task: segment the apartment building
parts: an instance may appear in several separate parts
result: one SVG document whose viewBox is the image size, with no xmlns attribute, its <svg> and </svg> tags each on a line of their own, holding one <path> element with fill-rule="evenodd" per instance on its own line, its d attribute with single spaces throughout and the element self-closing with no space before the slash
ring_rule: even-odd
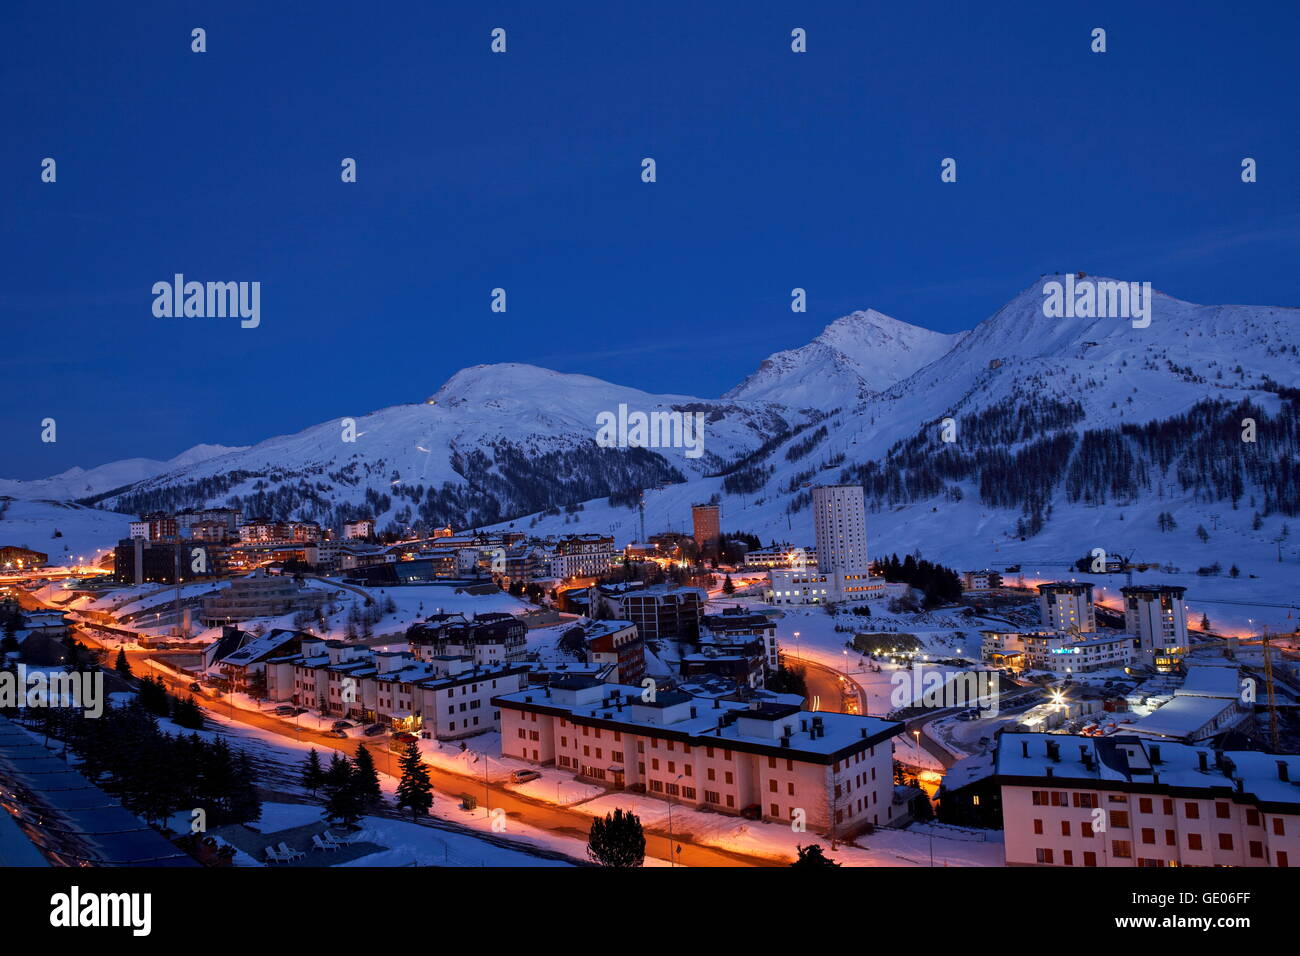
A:
<svg viewBox="0 0 1300 956">
<path fill-rule="evenodd" d="M 594 587 L 590 592 L 591 614 L 596 615 L 603 606 L 616 619 L 629 621 L 636 625 L 639 634 L 645 641 L 668 638 L 698 640 L 703 610 L 709 598 L 703 589 L 665 584 L 651 586 L 617 584 Z"/>
<path fill-rule="evenodd" d="M 1079 633 L 1092 633 L 1096 632 L 1095 609 L 1092 584 L 1087 582 L 1053 582 L 1038 586 L 1041 624 L 1045 627 L 1061 631 L 1073 631 Z"/>
<path fill-rule="evenodd" d="M 901 723 L 870 717 L 806 712 L 797 705 L 768 701 L 743 702 L 693 696 L 680 691 L 662 691 L 645 700 L 642 687 L 605 683 L 592 677 L 574 677 L 494 698 L 501 713 L 503 754 L 531 762 L 569 770 L 582 780 L 615 789 L 643 792 L 687 805 L 785 823 L 802 821 L 810 829 L 847 835 L 869 824 L 889 825 L 893 811 L 892 737 L 904 731 Z"/>
<path fill-rule="evenodd" d="M 963 590 L 971 592 L 977 592 L 994 590 L 1002 587 L 1003 579 L 1000 572 L 987 570 L 973 570 L 963 572 Z"/>
<path fill-rule="evenodd" d="M 596 577 L 610 571 L 617 555 L 613 537 L 595 534 L 566 535 L 556 539 L 551 550 L 550 565 L 550 576 L 561 578 Z"/>
<path fill-rule="evenodd" d="M 640 638 L 635 624 L 629 621 L 603 620 L 586 620 L 565 631 L 562 637 L 562 644 L 567 645 L 581 641 L 588 661 L 606 667 L 600 673 L 609 680 L 617 683 L 637 685 L 646 674 L 644 641 Z"/>
<path fill-rule="evenodd" d="M 1224 752 L 1201 746 L 1145 740 L 1129 734 L 1098 738 L 1068 735 L 1004 733 L 1000 736 L 994 763 L 1003 811 L 1006 865 L 1097 866 L 1288 866 L 1300 857 L 1300 757 L 1249 751 Z"/>
<path fill-rule="evenodd" d="M 716 557 L 719 551 L 720 541 L 720 505 L 706 503 L 692 505 L 693 539 L 701 556 Z"/>
<path fill-rule="evenodd" d="M 327 715 L 369 723 L 384 723 L 395 731 L 417 733 L 429 739 L 459 739 L 499 728 L 499 712 L 492 702 L 494 695 L 513 692 L 527 684 L 527 667 L 511 664 L 480 668 L 467 656 L 449 655 L 421 660 L 403 652 L 378 650 L 362 645 L 309 637 L 303 640 L 300 653 L 269 660 L 266 665 L 267 693 L 271 700 L 291 702 Z"/>
<path fill-rule="evenodd" d="M 745 566 L 753 568 L 772 569 L 796 567 L 805 568 L 815 568 L 819 565 L 816 548 L 801 548 L 789 545 L 751 550 L 745 556 Z"/>
<path fill-rule="evenodd" d="M 324 536 L 319 525 L 314 522 L 290 521 L 274 521 L 263 519 L 257 519 L 239 526 L 238 530 L 240 541 L 246 543 L 293 543 L 321 541 Z"/>
<path fill-rule="evenodd" d="M 375 522 L 373 518 L 360 518 L 354 521 L 343 523 L 343 539 L 369 539 L 374 537 L 375 531 Z"/>
<path fill-rule="evenodd" d="M 1104 635 L 1098 634 L 1081 635 L 1070 633 L 1054 632 L 1042 633 L 1024 634 L 1024 666 L 1030 669 L 1046 670 L 1061 674 L 1085 673 L 1108 668 L 1123 668 L 1137 657 L 1136 640 L 1131 634 Z"/>
<path fill-rule="evenodd" d="M 776 637 L 776 622 L 771 618 L 762 614 L 752 613 L 741 607 L 724 608 L 722 614 L 702 616 L 703 637 L 718 645 L 733 644 L 745 644 L 755 640 L 760 641 L 764 649 L 765 665 L 772 672 L 779 667 L 779 650 Z"/>
<path fill-rule="evenodd" d="M 522 660 L 526 654 L 526 638 L 527 626 L 519 617 L 504 613 L 486 613 L 467 618 L 460 614 L 439 614 L 432 615 L 408 629 L 407 640 L 413 654 L 420 660 L 430 660 L 437 657 L 454 656 L 469 657 L 477 666 L 490 667 Z"/>
<path fill-rule="evenodd" d="M 1141 652 L 1148 657 L 1146 663 L 1153 663 L 1162 669 L 1170 669 L 1180 661 L 1187 652 L 1188 644 L 1186 609 L 1183 599 L 1186 589 L 1180 586 L 1156 585 L 1122 586 L 1126 630 L 1138 637 Z"/>
</svg>

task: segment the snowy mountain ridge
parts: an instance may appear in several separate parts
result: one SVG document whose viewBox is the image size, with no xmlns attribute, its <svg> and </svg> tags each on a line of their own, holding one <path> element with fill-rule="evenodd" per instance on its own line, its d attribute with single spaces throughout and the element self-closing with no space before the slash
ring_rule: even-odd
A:
<svg viewBox="0 0 1300 956">
<path fill-rule="evenodd" d="M 620 510 L 642 489 L 678 488 L 671 498 L 723 501 L 737 525 L 765 535 L 791 529 L 812 482 L 862 480 L 878 506 L 980 494 L 980 481 L 1014 482 L 1031 466 L 1002 463 L 997 455 L 1048 454 L 1047 439 L 1063 460 L 1037 484 L 1016 491 L 1014 505 L 1037 523 L 1076 503 L 1062 498 L 1070 467 L 1075 489 L 1095 482 L 1089 448 L 1076 444 L 1087 430 L 1120 430 L 1171 419 L 1208 402 L 1254 402 L 1262 415 L 1277 414 L 1300 383 L 1300 310 L 1265 306 L 1200 306 L 1154 292 L 1151 325 L 1140 329 L 1121 318 L 1048 318 L 1043 307 L 1045 275 L 966 333 L 941 335 L 866 309 L 835 320 L 805 347 L 776 353 L 721 399 L 648 393 L 583 375 L 565 374 L 522 363 L 472 366 L 454 374 L 422 404 L 399 405 L 355 417 L 355 442 L 338 419 L 240 449 L 203 451 L 131 475 L 131 461 L 100 467 L 105 479 L 88 482 L 78 470 L 40 482 L 7 482 L 12 497 L 99 498 L 98 506 L 125 512 L 236 502 L 247 514 L 310 518 L 331 524 L 364 512 L 399 530 L 444 524 L 482 526 L 527 517 L 540 529 L 566 509 L 614 495 Z M 706 422 L 706 454 L 691 460 L 680 448 L 598 449 L 594 440 L 597 416 L 622 405 L 648 412 L 703 412 Z M 1171 477 L 1148 475 L 1121 496 L 1126 500 L 1163 488 Z M 937 445 L 944 420 L 955 423 L 956 442 Z M 1008 528 L 1017 522 L 1015 510 L 1002 520 Z M 1284 435 L 1265 454 L 1286 447 Z"/>
</svg>

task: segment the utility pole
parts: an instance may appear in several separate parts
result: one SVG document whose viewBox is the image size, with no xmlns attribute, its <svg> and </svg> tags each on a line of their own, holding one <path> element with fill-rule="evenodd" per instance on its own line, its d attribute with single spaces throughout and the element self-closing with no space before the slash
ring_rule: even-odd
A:
<svg viewBox="0 0 1300 956">
<path fill-rule="evenodd" d="M 648 540 L 646 535 L 645 512 L 645 489 L 643 488 L 640 493 L 639 501 L 640 529 L 640 540 L 643 544 Z"/>
</svg>

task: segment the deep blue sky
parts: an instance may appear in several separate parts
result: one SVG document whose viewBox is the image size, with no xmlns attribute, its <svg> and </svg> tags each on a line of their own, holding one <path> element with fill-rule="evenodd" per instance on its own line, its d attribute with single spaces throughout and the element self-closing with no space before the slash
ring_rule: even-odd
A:
<svg viewBox="0 0 1300 956">
<path fill-rule="evenodd" d="M 944 332 L 973 326 L 1044 272 L 1074 269 L 1144 280 L 1189 301 L 1300 305 L 1300 151 L 1296 5 L 1042 3 L 744 3 L 723 14 L 702 3 L 299 3 L 289 15 L 270 3 L 5 3 L 0 11 L 0 203 L 4 224 L 0 292 L 5 400 L 0 406 L 0 476 L 29 478 L 130 456 L 169 457 L 200 441 L 242 445 L 328 419 L 424 398 L 462 366 L 518 360 L 656 390 L 718 396 L 774 350 L 803 345 L 838 315 L 866 306 Z M 154 319 L 150 286 L 179 272 L 195 279 L 262 281 L 262 327 L 243 331 L 233 319 Z M 1241 157 L 1259 160 L 1260 183 L 1240 183 Z M 809 289 L 808 313 L 789 312 L 791 287 Z M 341 157 L 358 159 L 359 183 L 340 183 Z M 489 31 L 508 29 L 509 53 L 489 53 Z M 790 53 L 789 30 L 808 29 L 809 53 Z M 509 313 L 489 312 L 492 287 L 508 289 Z M 1109 53 L 1089 52 L 1092 27 L 1107 28 Z M 659 182 L 640 183 L 641 157 L 657 158 Z M 58 419 L 58 444 L 38 441 L 43 417 Z M 208 53 L 189 52 L 192 27 L 208 29 Z M 939 182 L 942 157 L 958 159 L 958 183 Z M 57 158 L 58 183 L 41 184 L 39 162 Z"/>
</svg>

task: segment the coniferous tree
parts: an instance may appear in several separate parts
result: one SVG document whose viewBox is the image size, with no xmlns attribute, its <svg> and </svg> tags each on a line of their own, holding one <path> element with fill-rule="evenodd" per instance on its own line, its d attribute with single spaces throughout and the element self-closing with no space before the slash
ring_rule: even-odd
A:
<svg viewBox="0 0 1300 956">
<path fill-rule="evenodd" d="M 228 802 L 226 823 L 250 823 L 261 818 L 262 802 L 255 783 L 256 777 L 251 761 L 246 753 L 241 750 L 236 757 L 231 791 Z"/>
<path fill-rule="evenodd" d="M 423 762 L 416 741 L 410 741 L 400 761 L 402 775 L 397 788 L 397 807 L 409 810 L 412 814 L 413 822 L 422 816 L 427 816 L 433 804 L 432 786 L 427 766 Z"/>
<path fill-rule="evenodd" d="M 382 790 L 376 766 L 372 756 L 365 745 L 358 746 L 354 760 L 354 777 L 358 792 L 364 804 L 368 806 L 378 803 L 382 798 Z"/>
<path fill-rule="evenodd" d="M 133 677 L 132 669 L 123 649 L 120 649 L 116 659 L 114 667 L 116 673 L 122 677 L 128 679 Z"/>
<path fill-rule="evenodd" d="M 332 758 L 329 768 L 325 772 L 325 778 L 322 788 L 325 794 L 324 814 L 327 820 L 336 821 L 345 826 L 352 826 L 363 814 L 364 808 L 360 791 L 355 778 L 355 771 L 352 765 L 347 759 L 336 752 Z"/>
<path fill-rule="evenodd" d="M 174 698 L 172 708 L 172 719 L 177 725 L 186 729 L 195 730 L 202 729 L 204 725 L 204 719 L 203 712 L 191 695 L 185 699 Z"/>
<path fill-rule="evenodd" d="M 309 790 L 314 796 L 324 783 L 325 774 L 319 755 L 316 749 L 312 747 L 305 761 L 301 777 L 301 782 L 305 789 Z"/>
<path fill-rule="evenodd" d="M 631 812 L 616 808 L 611 814 L 593 819 L 589 833 L 588 858 L 604 867 L 623 868 L 639 867 L 643 865 L 645 853 L 645 837 L 639 818 Z"/>
<path fill-rule="evenodd" d="M 800 844 L 797 848 L 797 859 L 789 866 L 794 867 L 838 867 L 843 865 L 834 861 L 826 856 L 821 845 L 813 844 L 805 847 Z"/>
</svg>

